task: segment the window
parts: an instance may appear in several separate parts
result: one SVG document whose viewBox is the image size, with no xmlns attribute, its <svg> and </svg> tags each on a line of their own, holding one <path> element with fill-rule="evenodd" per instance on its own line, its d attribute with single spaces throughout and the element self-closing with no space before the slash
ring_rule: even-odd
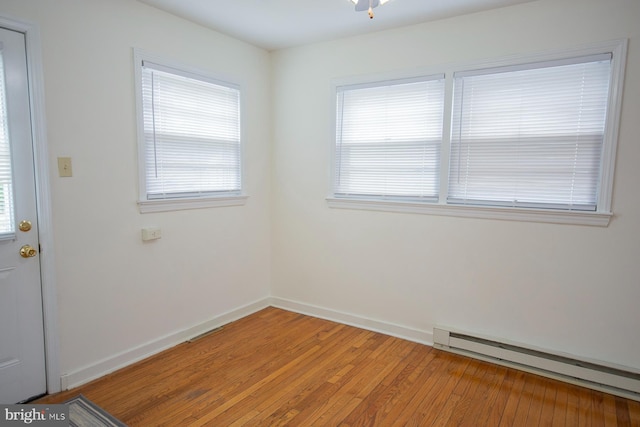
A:
<svg viewBox="0 0 640 427">
<path fill-rule="evenodd" d="M 611 66 L 611 54 L 568 60 L 455 74 L 453 119 L 448 202 L 453 203 L 595 211 L 597 207 L 597 194 L 604 135 Z"/>
<path fill-rule="evenodd" d="M 8 113 L 6 102 L 4 64 L 2 52 L 0 49 L 0 239 L 13 237 L 15 230 L 15 226 L 13 214 L 13 201 L 12 192 L 13 186 L 12 175 L 11 150 L 9 142 Z"/>
<path fill-rule="evenodd" d="M 612 179 L 627 41 L 623 40 L 579 50 L 505 61 L 464 69 L 451 69 L 437 78 L 336 86 L 337 104 L 333 193 L 327 200 L 332 207 L 440 214 L 446 215 L 594 225 L 607 225 L 611 216 Z"/>
<path fill-rule="evenodd" d="M 139 120 L 141 177 L 140 202 L 141 212 L 171 210 L 213 206 L 242 204 L 241 154 L 240 91 L 237 85 L 216 80 L 201 73 L 163 64 L 137 54 L 136 59 L 139 82 L 139 103 L 142 116 Z"/>
<path fill-rule="evenodd" d="M 442 131 L 444 92 L 444 75 L 426 78 L 389 82 L 378 84 L 339 87 L 337 91 L 337 113 L 334 192 L 337 197 L 361 197 L 397 200 L 437 200 L 438 194 L 440 148 L 442 140 Z"/>
</svg>

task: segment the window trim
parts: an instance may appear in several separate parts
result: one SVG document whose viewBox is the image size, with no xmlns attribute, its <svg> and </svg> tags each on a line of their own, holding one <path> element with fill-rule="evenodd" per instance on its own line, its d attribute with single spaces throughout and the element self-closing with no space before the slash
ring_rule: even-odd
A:
<svg viewBox="0 0 640 427">
<path fill-rule="evenodd" d="M 331 163 L 329 195 L 326 199 L 329 207 L 334 208 L 439 215 L 459 217 L 565 224 L 585 225 L 607 227 L 613 215 L 612 210 L 613 182 L 622 102 L 622 98 L 628 39 L 620 39 L 587 45 L 580 48 L 556 50 L 531 54 L 514 55 L 494 60 L 444 66 L 439 71 L 423 72 L 411 75 L 385 74 L 347 79 L 336 79 L 332 84 L 332 112 Z M 457 205 L 447 203 L 449 166 L 451 142 L 453 79 L 455 73 L 461 73 L 490 68 L 506 67 L 529 63 L 560 60 L 572 57 L 593 55 L 603 53 L 612 53 L 611 82 L 604 137 L 597 206 L 597 211 L 591 212 L 547 209 Z M 445 71 L 445 104 L 443 138 L 440 156 L 440 188 L 438 201 L 433 203 L 421 202 L 410 202 L 342 197 L 333 194 L 333 182 L 335 171 L 334 155 L 336 142 L 335 135 L 336 118 L 335 101 L 338 87 L 347 85 L 384 83 L 385 81 L 427 74 L 437 74 Z"/>
<path fill-rule="evenodd" d="M 136 106 L 136 114 L 138 149 L 138 198 L 137 203 L 140 213 L 148 213 L 195 209 L 246 205 L 248 196 L 245 192 L 245 172 L 244 137 L 245 133 L 244 114 L 245 104 L 243 86 L 232 79 L 215 76 L 211 73 L 151 54 L 137 48 L 133 48 Z M 164 199 L 147 199 L 145 151 L 144 116 L 142 94 L 142 72 L 143 62 L 148 62 L 170 71 L 175 70 L 177 74 L 197 78 L 217 84 L 237 87 L 240 93 L 240 193 L 231 195 L 225 192 L 220 195 L 209 195 L 201 197 L 172 198 Z"/>
<path fill-rule="evenodd" d="M 408 202 L 397 202 L 377 200 L 360 200 L 330 197 L 326 199 L 329 207 L 333 208 L 419 214 L 456 217 L 536 222 L 596 226 L 607 227 L 613 214 L 604 212 L 570 211 L 521 208 L 479 206 Z"/>
<path fill-rule="evenodd" d="M 142 200 L 138 201 L 138 206 L 141 213 L 150 213 L 170 211 L 195 209 L 216 207 L 239 206 L 245 205 L 248 195 L 238 195 L 236 196 L 219 196 L 213 197 L 169 199 L 147 200 Z"/>
</svg>

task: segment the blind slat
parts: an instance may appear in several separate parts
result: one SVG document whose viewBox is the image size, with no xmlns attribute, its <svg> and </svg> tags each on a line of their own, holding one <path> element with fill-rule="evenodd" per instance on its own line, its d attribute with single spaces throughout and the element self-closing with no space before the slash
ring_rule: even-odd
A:
<svg viewBox="0 0 640 427">
<path fill-rule="evenodd" d="M 173 68 L 145 62 L 142 69 L 142 87 L 147 199 L 159 199 L 239 194 L 241 187 L 240 140 L 240 91 L 235 85 L 224 85 L 212 79 L 205 79 L 191 73 L 181 73 Z"/>
<path fill-rule="evenodd" d="M 4 71 L 4 63 L 2 49 L 0 44 L 0 235 L 10 234 L 15 232 L 14 210 L 11 153 L 8 128 L 8 121 L 6 91 L 6 83 Z"/>
<path fill-rule="evenodd" d="M 157 199 L 210 196 L 220 194 L 238 194 L 241 189 L 240 138 L 240 92 L 235 85 L 226 86 L 211 79 L 202 79 L 195 74 L 173 73 L 175 69 L 145 62 L 142 68 L 142 90 L 147 199 Z"/>
<path fill-rule="evenodd" d="M 444 80 L 442 76 L 417 79 L 340 87 L 337 92 L 337 115 L 334 186 L 334 194 L 338 197 L 356 197 L 387 199 L 432 200 L 437 198 L 439 185 L 439 165 L 444 103 Z"/>
<path fill-rule="evenodd" d="M 599 175 L 606 116 L 611 68 L 610 57 L 592 57 L 590 61 L 575 63 L 551 63 L 541 66 L 534 64 L 529 68 L 482 70 L 475 74 L 467 72 L 455 76 L 454 91 L 448 203 L 588 210 L 597 210 Z"/>
</svg>

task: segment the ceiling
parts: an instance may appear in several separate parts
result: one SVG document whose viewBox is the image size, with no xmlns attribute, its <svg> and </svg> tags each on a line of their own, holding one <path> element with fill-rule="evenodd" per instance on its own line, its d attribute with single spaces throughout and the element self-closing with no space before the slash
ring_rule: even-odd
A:
<svg viewBox="0 0 640 427">
<path fill-rule="evenodd" d="M 268 50 L 274 50 L 370 32 L 383 30 L 516 4 L 528 2 L 533 0 L 391 0 L 386 4 L 374 9 L 375 18 L 370 20 L 366 12 L 355 12 L 354 4 L 347 0 L 140 0 L 140 1 L 246 42 Z"/>
</svg>

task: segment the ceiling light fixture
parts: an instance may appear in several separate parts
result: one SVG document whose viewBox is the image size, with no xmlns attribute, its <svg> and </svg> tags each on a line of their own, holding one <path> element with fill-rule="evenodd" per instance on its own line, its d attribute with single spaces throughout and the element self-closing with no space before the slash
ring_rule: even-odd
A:
<svg viewBox="0 0 640 427">
<path fill-rule="evenodd" d="M 374 18 L 373 8 L 378 6 L 384 4 L 390 0 L 351 0 L 351 2 L 355 4 L 355 11 L 363 11 L 368 10 L 368 12 L 370 19 Z"/>
</svg>

